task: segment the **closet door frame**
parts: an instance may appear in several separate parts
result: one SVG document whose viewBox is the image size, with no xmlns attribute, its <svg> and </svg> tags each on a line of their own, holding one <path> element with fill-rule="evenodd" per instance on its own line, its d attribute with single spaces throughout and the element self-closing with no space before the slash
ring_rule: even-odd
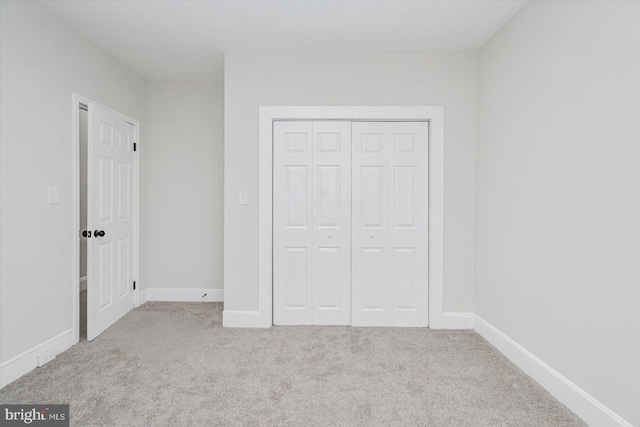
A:
<svg viewBox="0 0 640 427">
<path fill-rule="evenodd" d="M 289 121 L 296 120 L 316 121 L 329 120 L 366 121 L 429 121 L 429 303 L 428 324 L 431 329 L 443 329 L 443 250 L 444 222 L 443 218 L 444 186 L 444 108 L 440 106 L 411 106 L 409 107 L 259 107 L 259 114 L 259 246 L 258 311 L 251 318 L 250 325 L 245 322 L 242 326 L 269 328 L 273 325 L 273 202 L 273 122 L 283 120 Z M 224 326 L 236 326 L 226 320 Z"/>
</svg>

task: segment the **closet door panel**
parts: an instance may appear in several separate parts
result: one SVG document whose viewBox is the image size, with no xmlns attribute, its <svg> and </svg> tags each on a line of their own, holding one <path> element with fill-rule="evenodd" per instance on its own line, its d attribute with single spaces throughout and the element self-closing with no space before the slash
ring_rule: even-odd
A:
<svg viewBox="0 0 640 427">
<path fill-rule="evenodd" d="M 350 252 L 351 232 L 351 122 L 313 122 L 313 287 L 313 325 L 350 325 L 350 296 L 351 256 Z"/>
<path fill-rule="evenodd" d="M 428 123 L 372 122 L 357 122 L 352 125 L 352 166 L 353 170 L 352 227 L 352 325 L 357 326 L 428 326 Z"/>
<path fill-rule="evenodd" d="M 392 252 L 391 263 L 391 289 L 389 313 L 389 326 L 428 326 L 428 135 L 428 123 L 420 122 L 408 123 L 390 123 L 389 136 L 392 153 L 390 160 L 391 165 L 390 176 L 392 191 L 390 195 L 390 248 Z"/>
<path fill-rule="evenodd" d="M 387 132 L 387 123 L 376 123 L 354 122 L 352 126 L 352 219 L 352 326 L 380 326 L 388 324 L 390 271 L 389 256 L 389 160 L 390 150 Z"/>
<path fill-rule="evenodd" d="M 312 305 L 313 243 L 313 207 L 312 122 L 274 122 L 273 167 L 273 189 L 274 193 L 273 206 L 273 267 L 274 325 L 311 325 L 313 320 Z"/>
</svg>

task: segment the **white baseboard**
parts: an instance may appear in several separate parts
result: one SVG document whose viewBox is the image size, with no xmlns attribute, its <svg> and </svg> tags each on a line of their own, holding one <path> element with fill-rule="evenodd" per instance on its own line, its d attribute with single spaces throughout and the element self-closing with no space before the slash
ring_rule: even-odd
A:
<svg viewBox="0 0 640 427">
<path fill-rule="evenodd" d="M 145 289 L 139 291 L 139 305 L 141 305 L 147 302 L 148 300 L 148 293 L 147 289 Z"/>
<path fill-rule="evenodd" d="M 491 344 L 543 387 L 552 395 L 571 410 L 588 424 L 594 426 L 617 426 L 632 427 L 632 425 L 589 394 L 534 355 L 519 344 L 480 317 L 475 314 L 474 329 Z"/>
<path fill-rule="evenodd" d="M 444 312 L 442 315 L 442 329 L 473 329 L 475 316 L 473 313 L 461 312 Z"/>
<path fill-rule="evenodd" d="M 34 369 L 38 366 L 38 355 L 48 351 L 52 350 L 56 356 L 70 348 L 73 344 L 73 330 L 69 329 L 22 353 L 8 360 L 0 365 L 0 388 L 6 386 Z"/>
<path fill-rule="evenodd" d="M 148 301 L 160 301 L 183 302 L 220 302 L 224 301 L 224 293 L 223 289 L 191 288 L 148 288 L 140 291 L 140 303 L 142 304 Z"/>
<path fill-rule="evenodd" d="M 260 321 L 259 311 L 237 311 L 223 310 L 223 327 L 249 328 L 263 328 Z"/>
<path fill-rule="evenodd" d="M 87 287 L 87 276 L 82 276 L 84 277 L 80 277 L 79 282 L 79 287 L 81 292 L 84 291 L 86 291 Z"/>
</svg>

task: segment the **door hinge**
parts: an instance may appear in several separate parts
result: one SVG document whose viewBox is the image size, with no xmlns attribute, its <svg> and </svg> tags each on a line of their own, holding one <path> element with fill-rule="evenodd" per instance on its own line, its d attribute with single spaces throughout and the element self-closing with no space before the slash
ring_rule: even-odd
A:
<svg viewBox="0 0 640 427">
<path fill-rule="evenodd" d="M 135 141 L 133 144 L 133 150 L 134 152 L 137 151 L 137 144 Z"/>
<path fill-rule="evenodd" d="M 136 281 L 133 281 L 133 290 L 137 289 L 136 288 Z"/>
</svg>

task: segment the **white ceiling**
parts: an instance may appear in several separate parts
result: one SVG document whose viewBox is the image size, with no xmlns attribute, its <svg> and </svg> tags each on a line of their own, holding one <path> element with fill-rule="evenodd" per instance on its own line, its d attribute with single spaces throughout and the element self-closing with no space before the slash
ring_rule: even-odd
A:
<svg viewBox="0 0 640 427">
<path fill-rule="evenodd" d="M 165 80 L 211 79 L 221 72 L 224 52 L 409 52 L 432 51 L 472 51 L 481 47 L 528 2 L 519 0 L 413 1 L 265 0 L 242 1 L 114 0 L 74 1 L 62 0 L 41 0 L 41 4 L 146 78 Z"/>
</svg>

